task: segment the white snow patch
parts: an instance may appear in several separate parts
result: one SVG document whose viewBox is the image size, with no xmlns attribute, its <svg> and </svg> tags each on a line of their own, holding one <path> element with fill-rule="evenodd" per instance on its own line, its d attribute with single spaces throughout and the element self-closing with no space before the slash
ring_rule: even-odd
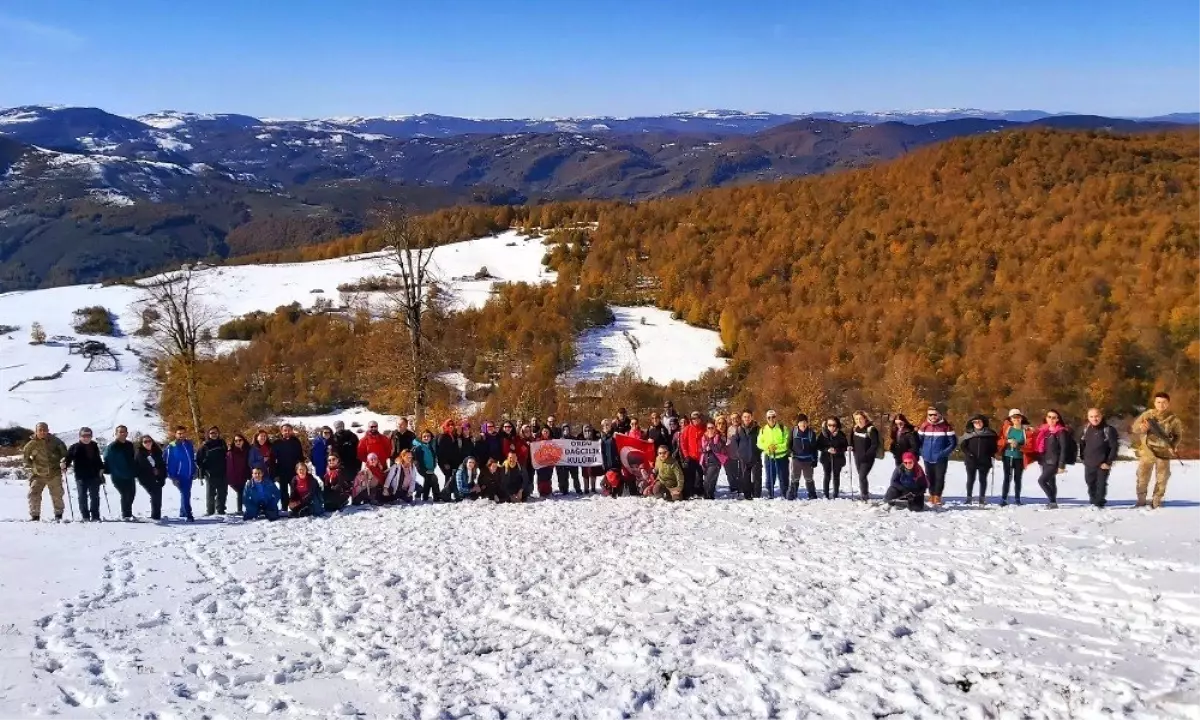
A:
<svg viewBox="0 0 1200 720">
<path fill-rule="evenodd" d="M 628 307 L 614 306 L 615 321 L 607 326 L 586 331 L 581 334 L 576 344 L 577 365 L 568 375 L 568 380 L 594 379 L 597 375 L 617 374 L 626 368 L 632 369 L 639 377 L 662 384 L 678 381 L 686 382 L 698 379 L 705 371 L 725 367 L 726 361 L 715 356 L 721 345 L 718 332 L 692 326 L 672 318 L 669 311 L 651 307 Z"/>
<path fill-rule="evenodd" d="M 101 203 L 114 206 L 131 206 L 135 204 L 135 201 L 127 196 L 111 188 L 104 188 L 100 189 L 92 189 L 88 191 L 88 195 L 94 200 Z"/>
</svg>

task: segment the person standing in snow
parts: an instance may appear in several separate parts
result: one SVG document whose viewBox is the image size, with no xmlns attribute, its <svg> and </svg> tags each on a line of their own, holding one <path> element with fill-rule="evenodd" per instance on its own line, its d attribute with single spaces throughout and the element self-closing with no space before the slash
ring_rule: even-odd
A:
<svg viewBox="0 0 1200 720">
<path fill-rule="evenodd" d="M 935 407 L 928 407 L 926 420 L 917 430 L 922 443 L 919 455 L 924 459 L 925 471 L 929 484 L 930 503 L 937 507 L 941 505 L 949 459 L 957 445 L 957 436 L 952 427 Z"/>
<path fill-rule="evenodd" d="M 438 462 L 433 445 L 433 436 L 431 431 L 425 430 L 421 433 L 420 440 L 413 445 L 412 452 L 415 467 L 421 478 L 421 501 L 427 501 L 440 502 L 442 499 L 437 478 L 435 473 L 438 466 Z"/>
<path fill-rule="evenodd" d="M 330 446 L 332 442 L 333 430 L 327 426 L 323 426 L 318 431 L 312 441 L 310 453 L 315 475 L 319 478 L 324 478 L 327 472 L 328 462 L 330 455 Z"/>
<path fill-rule="evenodd" d="M 766 414 L 766 424 L 758 430 L 757 449 L 763 454 L 766 485 L 766 497 L 773 500 L 775 485 L 779 484 L 781 497 L 785 496 L 789 483 L 788 472 L 789 468 L 788 457 L 789 451 L 788 432 L 778 420 L 777 412 L 769 409 Z"/>
<path fill-rule="evenodd" d="M 738 468 L 740 475 L 738 485 L 745 499 L 760 498 L 762 491 L 762 473 L 763 469 L 762 454 L 758 447 L 758 437 L 760 430 L 750 409 L 745 409 L 741 414 L 741 424 L 735 429 L 731 441 L 733 453 L 738 459 Z"/>
<path fill-rule="evenodd" d="M 618 433 L 629 434 L 632 427 L 631 419 L 625 407 L 619 407 L 613 422 L 614 431 Z"/>
<path fill-rule="evenodd" d="M 669 429 L 671 419 L 674 418 L 677 423 L 682 423 L 680 417 L 676 411 L 672 402 L 668 400 L 664 403 L 664 407 L 661 419 L 662 424 Z"/>
<path fill-rule="evenodd" d="M 1136 449 L 1138 459 L 1137 476 L 1137 507 L 1144 507 L 1152 473 L 1156 478 L 1150 507 L 1158 509 L 1164 500 L 1170 473 L 1170 460 L 1176 458 L 1178 445 L 1183 436 L 1182 422 L 1170 409 L 1170 396 L 1164 392 L 1158 392 L 1153 399 L 1153 408 L 1146 410 L 1133 422 L 1132 431 L 1142 438 Z"/>
<path fill-rule="evenodd" d="M 872 469 L 881 446 L 880 436 L 871 419 L 866 412 L 860 410 L 853 413 L 854 428 L 852 428 L 850 441 L 860 490 L 860 499 L 865 502 L 869 500 L 869 474 Z"/>
<path fill-rule="evenodd" d="M 341 467 L 347 472 L 357 473 L 361 466 L 361 462 L 358 458 L 358 451 L 359 439 L 353 431 L 347 429 L 344 422 L 339 420 L 335 422 L 332 446 L 333 452 L 339 456 Z"/>
<path fill-rule="evenodd" d="M 1119 446 L 1119 439 L 1116 430 L 1106 422 L 1102 411 L 1097 408 L 1090 408 L 1087 417 L 1088 423 L 1079 440 L 1079 455 L 1084 467 L 1084 475 L 1090 503 L 1098 509 L 1106 506 L 1107 484 L 1112 464 L 1117 460 Z"/>
<path fill-rule="evenodd" d="M 462 453 L 462 447 L 458 427 L 453 420 L 448 418 L 443 423 L 434 444 L 434 448 L 437 459 L 437 465 L 441 471 L 444 482 L 443 493 L 446 499 L 458 498 L 457 484 L 454 479 L 457 471 L 465 457 Z"/>
<path fill-rule="evenodd" d="M 226 455 L 226 483 L 236 494 L 236 510 L 239 515 L 244 511 L 244 489 L 250 478 L 250 445 L 246 437 L 240 433 L 235 433 Z"/>
<path fill-rule="evenodd" d="M 1032 438 L 1029 434 L 1028 421 L 1019 409 L 1012 409 L 1002 427 L 998 439 L 998 446 L 1003 447 L 1002 458 L 1003 478 L 1001 508 L 1008 505 L 1010 485 L 1015 492 L 1014 500 L 1016 505 L 1021 505 L 1022 476 L 1032 454 Z"/>
<path fill-rule="evenodd" d="M 135 459 L 136 451 L 134 444 L 128 440 L 128 430 L 126 426 L 120 425 L 115 429 L 116 439 L 105 448 L 103 462 L 105 470 L 112 479 L 120 497 L 121 517 L 127 521 L 134 519 L 132 508 L 136 493 L 137 468 Z"/>
<path fill-rule="evenodd" d="M 189 522 L 194 522 L 194 517 L 192 511 L 190 494 L 193 481 L 196 476 L 196 467 L 195 450 L 193 444 L 187 437 L 187 429 L 183 426 L 177 426 L 175 430 L 175 438 L 168 445 L 164 454 L 167 476 L 180 492 L 180 517 L 185 519 Z"/>
<path fill-rule="evenodd" d="M 703 474 L 703 497 L 710 500 L 714 499 L 720 473 L 728 458 L 728 442 L 726 436 L 717 427 L 715 422 L 708 422 L 701 443 L 701 466 Z"/>
<path fill-rule="evenodd" d="M 810 426 L 807 414 L 799 413 L 796 417 L 796 423 L 790 433 L 789 449 L 791 456 L 791 481 L 788 488 L 787 499 L 795 500 L 799 490 L 799 482 L 803 479 L 809 501 L 817 498 L 814 477 L 814 469 L 818 461 L 817 434 Z"/>
<path fill-rule="evenodd" d="M 685 481 L 683 495 L 684 501 L 700 494 L 701 490 L 701 452 L 702 440 L 705 430 L 701 412 L 692 410 L 689 417 L 689 424 L 681 431 L 678 441 Z"/>
<path fill-rule="evenodd" d="M 544 498 L 549 497 L 553 491 L 553 480 L 555 472 L 554 466 L 547 466 L 535 469 L 536 484 L 539 497 Z M 543 426 L 538 440 L 544 442 L 552 440 L 552 429 L 548 426 Z"/>
<path fill-rule="evenodd" d="M 912 452 L 905 452 L 901 457 L 900 462 L 895 469 L 884 497 L 885 502 L 892 503 L 903 498 L 906 502 L 909 511 L 925 511 L 924 496 L 928 483 L 925 474 L 918 463 L 916 454 Z"/>
<path fill-rule="evenodd" d="M 843 431 L 840 419 L 834 416 L 830 416 L 824 421 L 823 428 L 817 439 L 817 447 L 823 472 L 823 489 L 825 499 L 837 499 L 840 495 L 840 478 L 842 470 L 845 466 L 849 442 Z"/>
<path fill-rule="evenodd" d="M 22 457 L 30 468 L 31 474 L 27 499 L 31 522 L 39 521 L 42 502 L 43 490 L 48 489 L 56 521 L 61 520 L 64 509 L 63 492 L 62 462 L 66 456 L 68 448 L 59 438 L 50 434 L 47 422 L 36 423 L 34 437 L 22 448 Z"/>
<path fill-rule="evenodd" d="M 196 460 L 201 476 L 206 482 L 206 516 L 212 516 L 219 510 L 220 514 L 226 514 L 228 483 L 226 472 L 228 448 L 226 441 L 222 438 L 218 427 L 214 426 L 208 429 L 207 438 L 198 451 Z"/>
<path fill-rule="evenodd" d="M 400 417 L 397 423 L 397 427 L 390 437 L 391 445 L 391 451 L 389 458 L 393 464 L 398 460 L 400 453 L 406 450 L 411 450 L 417 441 L 417 436 L 410 428 L 407 417 Z M 444 435 L 446 432 L 446 424 L 443 424 L 442 430 Z M 452 426 L 452 421 L 447 421 Z"/>
<path fill-rule="evenodd" d="M 986 503 L 987 482 L 998 446 L 997 435 L 989 426 L 987 417 L 981 414 L 971 418 L 968 430 L 963 437 L 959 447 L 963 453 L 967 476 L 966 487 L 966 502 L 969 504 L 973 496 L 973 490 L 977 479 L 979 484 L 978 502 L 981 506 Z"/>
<path fill-rule="evenodd" d="M 603 465 L 594 466 L 581 468 L 581 473 L 583 485 L 583 490 L 584 494 L 592 494 L 596 492 L 596 480 L 604 475 L 604 470 Z M 581 439 L 588 441 L 601 441 L 600 437 L 595 430 L 590 424 L 584 424 L 582 432 Z M 659 428 L 660 432 L 664 430 L 660 425 Z"/>
<path fill-rule="evenodd" d="M 162 498 L 162 491 L 165 485 L 167 475 L 166 464 L 161 446 L 149 435 L 143 435 L 139 441 L 139 445 L 135 454 L 135 461 L 138 481 L 146 491 L 150 498 L 151 520 L 161 520 Z"/>
<path fill-rule="evenodd" d="M 69 446 L 61 467 L 64 472 L 73 466 L 82 521 L 100 521 L 100 487 L 104 483 L 103 472 L 104 466 L 99 446 L 93 440 L 93 434 L 91 428 L 83 427 L 79 433 L 79 441 Z"/>
<path fill-rule="evenodd" d="M 273 481 L 275 476 L 276 460 L 272 444 L 269 439 L 268 433 L 260 428 L 254 436 L 254 441 L 250 448 L 248 458 L 250 468 L 261 467 L 265 476 Z"/>
<path fill-rule="evenodd" d="M 555 467 L 558 487 L 560 495 L 566 495 L 571 488 L 576 495 L 582 494 L 582 489 L 580 483 L 580 468 L 576 466 L 568 466 L 560 465 Z M 566 440 L 576 440 L 580 438 L 574 434 L 570 424 L 564 423 L 561 427 L 559 438 Z"/>
<path fill-rule="evenodd" d="M 244 490 L 244 507 L 243 520 L 248 521 L 264 516 L 269 522 L 279 519 L 279 504 L 280 498 L 277 484 L 272 480 L 267 479 L 261 466 L 257 466 L 252 469 L 250 482 L 246 486 Z"/>
<path fill-rule="evenodd" d="M 271 444 L 275 462 L 275 476 L 279 489 L 283 509 L 289 507 L 290 488 L 295 466 L 306 460 L 303 445 L 300 440 L 294 433 L 292 425 L 285 423 L 280 426 L 280 437 Z"/>
<path fill-rule="evenodd" d="M 1048 508 L 1057 508 L 1057 496 L 1058 492 L 1057 475 L 1066 473 L 1066 465 L 1074 463 L 1077 449 L 1072 435 L 1068 427 L 1062 423 L 1061 415 L 1057 410 L 1051 409 L 1046 414 L 1045 424 L 1038 429 L 1034 442 L 1035 448 L 1038 454 L 1041 471 L 1038 481 L 1039 485 L 1048 498 Z"/>
<path fill-rule="evenodd" d="M 893 422 L 889 435 L 889 451 L 893 456 L 897 466 L 901 466 L 904 453 L 910 452 L 919 457 L 921 445 L 921 440 L 917 433 L 915 428 L 908 420 L 904 414 L 898 414 Z"/>
</svg>

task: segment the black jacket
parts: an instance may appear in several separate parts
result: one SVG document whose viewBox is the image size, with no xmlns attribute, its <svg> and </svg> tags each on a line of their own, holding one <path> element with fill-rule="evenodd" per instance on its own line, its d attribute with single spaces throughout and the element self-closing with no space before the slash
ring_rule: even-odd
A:
<svg viewBox="0 0 1200 720">
<path fill-rule="evenodd" d="M 166 472 L 166 466 L 161 447 L 156 442 L 148 452 L 140 443 L 135 453 L 135 463 L 137 471 L 137 478 L 146 488 L 161 487 L 165 484 Z"/>
<path fill-rule="evenodd" d="M 756 422 L 748 426 L 744 425 L 739 426 L 730 440 L 734 453 L 746 467 L 754 467 L 761 464 L 762 453 L 757 447 L 759 427 Z"/>
<path fill-rule="evenodd" d="M 276 477 L 283 477 L 289 480 L 294 476 L 297 464 L 305 460 L 303 446 L 299 438 L 293 435 L 289 438 L 280 438 L 272 442 L 272 449 L 275 459 L 275 471 Z"/>
<path fill-rule="evenodd" d="M 99 445 L 94 442 L 85 443 L 77 442 L 69 447 L 65 458 L 67 467 L 74 467 L 74 474 L 77 479 L 100 479 L 103 472 L 103 463 Z"/>
<path fill-rule="evenodd" d="M 629 433 L 632 427 L 631 418 L 627 417 L 623 420 L 614 418 L 612 422 L 612 426 L 615 432 L 622 433 Z"/>
<path fill-rule="evenodd" d="M 824 461 L 825 458 L 844 458 L 846 451 L 849 447 L 849 443 L 843 431 L 839 430 L 831 433 L 826 427 L 819 433 L 817 441 L 817 447 Z M 836 453 L 830 453 L 831 450 L 836 450 Z"/>
<path fill-rule="evenodd" d="M 392 446 L 390 459 L 394 461 L 398 458 L 401 452 L 406 449 L 411 450 L 416 439 L 415 433 L 410 430 L 402 431 L 394 431 L 391 436 L 391 440 Z M 440 446 L 436 449 L 440 458 Z M 440 435 L 438 441 L 440 444 Z"/>
<path fill-rule="evenodd" d="M 1055 466 L 1061 468 L 1074 463 L 1077 450 L 1073 436 L 1069 428 L 1062 426 L 1062 431 L 1053 433 L 1046 433 L 1043 449 L 1039 461 L 1043 467 Z"/>
<path fill-rule="evenodd" d="M 909 426 L 896 433 L 892 440 L 890 450 L 897 463 L 901 462 L 903 454 L 910 452 L 919 458 L 922 443 L 920 436 L 916 433 L 915 428 Z"/>
<path fill-rule="evenodd" d="M 856 462 L 862 463 L 868 459 L 872 460 L 876 458 L 881 445 L 879 433 L 873 424 L 869 423 L 863 428 L 854 427 L 851 431 L 851 443 Z"/>
<path fill-rule="evenodd" d="M 988 426 L 987 418 L 978 414 L 972 418 L 968 425 L 968 429 L 958 446 L 964 454 L 966 462 L 978 465 L 990 466 L 998 450 L 998 437 L 996 432 Z M 984 426 L 979 430 L 974 430 L 974 420 L 982 420 Z"/>
<path fill-rule="evenodd" d="M 352 430 L 344 429 L 335 433 L 332 439 L 332 450 L 339 458 L 342 467 L 356 469 L 360 467 L 362 463 L 358 460 L 357 453 L 359 438 Z"/>
<path fill-rule="evenodd" d="M 228 446 L 224 439 L 219 438 L 206 440 L 197 453 L 196 463 L 202 475 L 210 479 L 225 480 L 227 467 L 226 458 Z"/>
<path fill-rule="evenodd" d="M 1117 430 L 1103 421 L 1098 427 L 1088 424 L 1081 435 L 1079 442 L 1079 455 L 1085 467 L 1097 467 L 1102 464 L 1111 464 L 1116 461 L 1119 447 L 1119 440 Z"/>
<path fill-rule="evenodd" d="M 659 424 L 651 427 L 647 430 L 646 439 L 654 444 L 656 454 L 658 448 L 664 446 L 671 448 L 671 437 L 668 429 Z"/>
</svg>

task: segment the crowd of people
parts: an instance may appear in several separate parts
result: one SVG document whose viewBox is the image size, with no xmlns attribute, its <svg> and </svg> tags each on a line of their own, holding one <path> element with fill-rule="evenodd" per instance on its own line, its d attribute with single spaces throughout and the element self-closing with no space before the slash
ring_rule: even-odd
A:
<svg viewBox="0 0 1200 720">
<path fill-rule="evenodd" d="M 1011 410 L 997 431 L 984 414 L 970 418 L 961 436 L 936 407 L 917 425 L 900 413 L 882 433 L 866 412 L 854 412 L 848 429 L 833 415 L 817 422 L 800 412 L 788 426 L 770 409 L 760 425 L 752 412 L 707 415 L 695 410 L 684 421 L 668 402 L 662 413 L 651 412 L 644 426 L 622 408 L 595 426 L 585 423 L 579 432 L 554 418 L 482 422 L 477 433 L 470 421 L 445 421 L 438 430 L 413 431 L 403 417 L 388 435 L 372 421 L 362 438 L 339 422 L 333 427 L 321 427 L 306 445 L 290 424 L 283 424 L 276 438 L 264 430 L 227 439 L 213 426 L 197 449 L 184 427 L 177 427 L 165 446 L 146 434 L 131 441 L 127 427 L 117 426 L 114 440 L 102 449 L 86 426 L 69 448 L 41 422 L 22 452 L 31 472 L 28 500 L 31 520 L 39 521 L 44 489 L 49 491 L 56 521 L 64 516 L 63 473 L 73 470 L 81 518 L 100 521 L 100 491 L 107 475 L 118 492 L 122 519 L 131 520 L 138 485 L 149 495 L 152 519 L 162 519 L 163 490 L 169 481 L 180 492 L 180 518 L 193 522 L 192 485 L 197 479 L 205 484 L 205 515 L 226 514 L 231 498 L 244 519 L 319 516 L 354 505 L 481 500 L 512 504 L 559 493 L 655 496 L 669 501 L 715 498 L 719 479 L 723 474 L 732 496 L 744 498 L 840 498 L 842 473 L 849 466 L 857 484 L 857 498 L 868 502 L 870 478 L 878 458 L 890 453 L 896 461 L 883 502 L 916 510 L 942 505 L 950 456 L 958 449 L 966 466 L 966 502 L 988 503 L 988 480 L 998 460 L 1002 474 L 1000 505 L 1021 504 L 1024 470 L 1033 467 L 1050 507 L 1057 507 L 1058 477 L 1068 465 L 1082 462 L 1090 503 L 1105 507 L 1108 475 L 1118 453 L 1118 433 L 1094 407 L 1080 433 L 1068 428 L 1059 412 L 1049 409 L 1037 427 L 1018 409 Z M 1149 506 L 1160 507 L 1183 430 L 1165 392 L 1132 425 L 1137 438 L 1137 506 L 1146 505 L 1152 474 L 1156 478 Z M 530 449 L 536 440 L 586 439 L 600 443 L 600 465 L 535 467 Z M 624 463 L 616 445 L 618 434 L 639 440 L 653 451 L 644 463 Z M 814 476 L 821 469 L 820 490 Z"/>
</svg>

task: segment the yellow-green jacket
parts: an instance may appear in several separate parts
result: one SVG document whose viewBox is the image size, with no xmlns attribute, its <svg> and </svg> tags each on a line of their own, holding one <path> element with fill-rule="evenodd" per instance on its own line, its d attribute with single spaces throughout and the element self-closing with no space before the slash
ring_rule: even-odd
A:
<svg viewBox="0 0 1200 720">
<path fill-rule="evenodd" d="M 788 441 L 788 430 L 780 423 L 772 427 L 767 424 L 760 426 L 757 442 L 758 449 L 764 452 L 770 459 L 777 459 L 787 457 L 789 452 Z M 770 450 L 773 445 L 774 451 Z"/>
</svg>

